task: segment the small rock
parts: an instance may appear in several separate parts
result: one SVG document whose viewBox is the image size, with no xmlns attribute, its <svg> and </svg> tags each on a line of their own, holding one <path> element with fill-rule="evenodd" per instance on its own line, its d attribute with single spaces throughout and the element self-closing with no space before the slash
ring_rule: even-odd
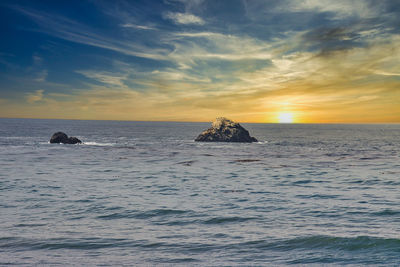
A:
<svg viewBox="0 0 400 267">
<path fill-rule="evenodd" d="M 54 133 L 50 140 L 50 143 L 59 143 L 68 144 L 72 144 L 83 143 L 78 138 L 74 137 L 68 137 L 65 133 L 61 132 L 57 132 L 55 133 Z"/>
<path fill-rule="evenodd" d="M 68 140 L 68 144 L 73 144 L 82 143 L 81 140 L 77 139 L 79 138 L 73 137 L 69 137 Z"/>
<path fill-rule="evenodd" d="M 217 119 L 212 123 L 212 127 L 202 132 L 194 141 L 211 142 L 248 142 L 246 143 L 254 142 L 258 142 L 256 138 L 250 136 L 248 131 L 242 127 L 239 123 L 236 123 L 226 118 L 222 117 Z"/>
</svg>

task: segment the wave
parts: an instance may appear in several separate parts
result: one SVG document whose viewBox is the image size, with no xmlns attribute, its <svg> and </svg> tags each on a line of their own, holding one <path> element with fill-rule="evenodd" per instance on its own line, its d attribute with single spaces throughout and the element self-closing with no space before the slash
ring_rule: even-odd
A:
<svg viewBox="0 0 400 267">
<path fill-rule="evenodd" d="M 241 246 L 246 245 L 253 248 L 264 249 L 268 248 L 272 250 L 286 251 L 297 250 L 336 250 L 352 252 L 355 251 L 379 251 L 386 252 L 390 251 L 395 252 L 400 252 L 400 239 L 396 238 L 383 238 L 367 236 L 349 237 L 336 237 L 320 235 L 313 236 L 301 237 L 271 242 L 264 240 L 249 242 L 246 244 L 241 244 Z"/>
<path fill-rule="evenodd" d="M 232 217 L 215 217 L 204 221 L 203 223 L 206 224 L 219 224 L 232 223 L 243 222 L 256 219 L 257 218 L 249 217 L 241 217 L 236 216 Z"/>
<path fill-rule="evenodd" d="M 234 251 L 239 250 L 243 252 L 248 251 L 278 251 L 282 252 L 299 250 L 304 251 L 314 251 L 317 255 L 319 251 L 329 251 L 333 250 L 346 252 L 385 253 L 389 254 L 394 253 L 400 253 L 400 239 L 396 238 L 383 238 L 367 236 L 349 237 L 334 237 L 330 236 L 316 235 L 317 236 L 300 237 L 289 239 L 276 240 L 274 241 L 266 239 L 234 243 L 216 243 L 206 242 L 202 243 L 170 242 L 166 239 L 158 242 L 150 242 L 146 240 L 139 240 L 120 238 L 101 238 L 97 237 L 85 238 L 61 238 L 39 239 L 33 239 L 17 237 L 0 237 L 0 248 L 5 249 L 30 249 L 34 250 L 43 249 L 70 249 L 89 250 L 106 248 L 111 247 L 133 247 L 150 248 L 155 249 L 159 248 L 163 249 L 168 248 L 180 250 L 200 250 L 204 251 L 221 250 L 230 250 Z"/>
<path fill-rule="evenodd" d="M 213 225 L 237 223 L 245 222 L 258 219 L 257 217 L 224 216 L 218 217 L 208 217 L 202 214 L 195 212 L 191 210 L 167 209 L 156 209 L 152 210 L 144 211 L 129 210 L 125 210 L 111 213 L 107 214 L 103 214 L 96 217 L 98 219 L 105 220 L 134 219 L 147 220 L 155 218 L 157 220 L 153 220 L 153 224 L 164 225 L 188 225 L 192 224 L 209 225 Z"/>
<path fill-rule="evenodd" d="M 45 226 L 48 224 L 42 223 L 18 223 L 20 224 L 15 224 L 14 227 L 36 227 Z"/>
<path fill-rule="evenodd" d="M 255 220 L 258 218 L 252 217 L 241 217 L 237 216 L 229 217 L 216 217 L 204 219 L 201 219 L 202 216 L 198 215 L 196 216 L 191 217 L 193 218 L 187 219 L 171 220 L 163 222 L 158 222 L 155 224 L 162 225 L 166 225 L 171 226 L 182 225 L 180 226 L 187 225 L 193 225 L 197 224 L 202 225 L 220 225 L 238 223 L 246 222 L 251 220 Z"/>
<path fill-rule="evenodd" d="M 378 212 L 373 213 L 373 215 L 378 216 L 396 216 L 400 214 L 400 211 L 396 210 L 386 209 L 385 210 Z"/>
<path fill-rule="evenodd" d="M 29 249 L 33 250 L 50 249 L 72 249 L 89 250 L 98 249 L 117 246 L 125 246 L 133 242 L 125 239 L 114 239 L 92 238 L 62 238 L 40 239 L 34 239 L 15 237 L 4 237 L 0 239 L 0 248 L 7 249 Z"/>
<path fill-rule="evenodd" d="M 234 161 L 234 162 L 243 163 L 255 162 L 262 161 L 259 159 L 237 159 L 235 160 Z"/>
<path fill-rule="evenodd" d="M 126 218 L 147 219 L 162 216 L 168 216 L 185 214 L 191 212 L 191 211 L 182 210 L 168 209 L 154 209 L 156 210 L 151 210 L 142 212 L 136 211 L 125 211 L 113 213 L 111 214 L 101 215 L 96 218 L 100 219 L 107 220 L 120 219 Z"/>
</svg>

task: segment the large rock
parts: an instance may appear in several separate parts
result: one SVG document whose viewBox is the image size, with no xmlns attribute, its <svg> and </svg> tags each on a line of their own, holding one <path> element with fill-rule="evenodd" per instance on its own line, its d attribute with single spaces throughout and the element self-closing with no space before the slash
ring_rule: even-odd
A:
<svg viewBox="0 0 400 267">
<path fill-rule="evenodd" d="M 250 136 L 248 131 L 242 127 L 239 123 L 236 123 L 226 118 L 222 117 L 217 119 L 212 123 L 212 127 L 202 132 L 194 141 L 211 142 L 248 142 L 246 143 L 254 142 L 258 142 L 256 138 Z"/>
<path fill-rule="evenodd" d="M 50 143 L 59 143 L 68 144 L 72 144 L 83 143 L 78 138 L 74 137 L 68 137 L 65 133 L 61 132 L 57 132 L 55 133 L 54 133 L 50 140 Z"/>
</svg>

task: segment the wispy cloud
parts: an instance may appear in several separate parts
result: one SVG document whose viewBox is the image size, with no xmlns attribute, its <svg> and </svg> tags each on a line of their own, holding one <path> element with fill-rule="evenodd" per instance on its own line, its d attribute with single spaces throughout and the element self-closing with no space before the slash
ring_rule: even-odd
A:
<svg viewBox="0 0 400 267">
<path fill-rule="evenodd" d="M 341 19 L 352 16 L 356 16 L 360 18 L 369 18 L 376 17 L 382 10 L 385 3 L 373 1 L 375 2 L 360 0 L 338 0 L 334 1 L 326 0 L 303 0 L 299 1 L 295 0 L 290 0 L 288 1 L 282 1 L 283 3 L 278 8 L 281 10 L 296 12 L 306 11 L 319 12 L 329 12 L 333 14 L 333 18 L 337 19 Z"/>
<path fill-rule="evenodd" d="M 43 70 L 41 71 L 36 74 L 37 76 L 34 80 L 37 82 L 42 82 L 46 81 L 46 79 L 48 75 L 48 71 L 47 70 Z"/>
<path fill-rule="evenodd" d="M 205 21 L 201 18 L 192 14 L 186 13 L 170 12 L 168 12 L 164 14 L 164 17 L 173 21 L 174 23 L 179 24 L 191 24 L 204 25 L 205 23 Z"/>
<path fill-rule="evenodd" d="M 80 70 L 76 71 L 76 72 L 83 75 L 88 78 L 92 79 L 96 81 L 104 84 L 108 86 L 119 87 L 126 87 L 126 86 L 123 81 L 127 79 L 127 75 L 125 74 L 118 73 L 114 73 L 102 71 Z"/>
<path fill-rule="evenodd" d="M 35 92 L 29 93 L 26 94 L 26 99 L 28 103 L 32 104 L 40 101 L 43 100 L 43 96 L 44 90 L 36 90 Z"/>
<path fill-rule="evenodd" d="M 153 48 L 144 46 L 135 42 L 128 42 L 113 38 L 103 34 L 98 33 L 93 29 L 85 25 L 64 17 L 25 8 L 19 7 L 15 7 L 13 8 L 28 16 L 40 25 L 41 28 L 35 30 L 49 34 L 56 37 L 70 41 L 83 44 L 107 49 L 128 55 L 159 60 L 164 60 L 168 51 L 162 48 Z"/>
<path fill-rule="evenodd" d="M 390 72 L 386 71 L 378 70 L 374 72 L 374 73 L 378 75 L 389 76 L 400 76 L 400 72 Z"/>
<path fill-rule="evenodd" d="M 35 55 L 32 56 L 33 60 L 33 65 L 37 65 L 37 66 L 42 64 L 43 62 L 43 58 L 35 54 Z"/>
<path fill-rule="evenodd" d="M 154 27 L 143 25 L 138 25 L 130 23 L 124 23 L 126 24 L 121 24 L 121 27 L 126 28 L 131 28 L 141 30 L 158 30 Z"/>
<path fill-rule="evenodd" d="M 243 1 L 233 10 L 220 8 L 215 1 L 166 1 L 144 7 L 133 2 L 122 2 L 125 8 L 112 8 L 106 3 L 109 23 L 104 30 L 92 26 L 86 21 L 24 7 L 13 7 L 36 23 L 28 29 L 62 39 L 57 41 L 69 47 L 71 42 L 108 50 L 90 49 L 74 50 L 71 56 L 85 60 L 97 59 L 84 64 L 65 65 L 63 69 L 74 78 L 75 83 L 67 81 L 57 88 L 47 80 L 58 75 L 46 64 L 49 58 L 39 52 L 28 61 L 37 67 L 28 70 L 28 79 L 38 81 L 29 93 L 24 92 L 24 103 L 35 104 L 30 111 L 43 114 L 47 111 L 65 110 L 65 116 L 78 118 L 84 114 L 85 118 L 160 120 L 210 120 L 218 113 L 244 121 L 270 121 L 272 114 L 284 109 L 323 121 L 332 121 L 346 113 L 351 115 L 356 105 L 361 109 L 373 104 L 379 107 L 390 107 L 399 112 L 398 102 L 400 46 L 400 36 L 386 18 L 394 19 L 393 14 L 385 14 L 378 18 L 384 4 L 377 3 L 375 11 L 371 1 L 288 1 Z M 2 106 L 0 112 L 7 112 L 6 106 Z"/>
</svg>

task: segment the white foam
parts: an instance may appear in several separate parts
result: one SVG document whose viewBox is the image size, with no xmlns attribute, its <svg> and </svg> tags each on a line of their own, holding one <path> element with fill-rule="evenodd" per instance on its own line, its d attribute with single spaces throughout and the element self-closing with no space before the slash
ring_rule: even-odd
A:
<svg viewBox="0 0 400 267">
<path fill-rule="evenodd" d="M 112 146 L 115 144 L 111 143 L 107 143 L 91 142 L 83 142 L 84 145 L 97 146 Z"/>
</svg>

